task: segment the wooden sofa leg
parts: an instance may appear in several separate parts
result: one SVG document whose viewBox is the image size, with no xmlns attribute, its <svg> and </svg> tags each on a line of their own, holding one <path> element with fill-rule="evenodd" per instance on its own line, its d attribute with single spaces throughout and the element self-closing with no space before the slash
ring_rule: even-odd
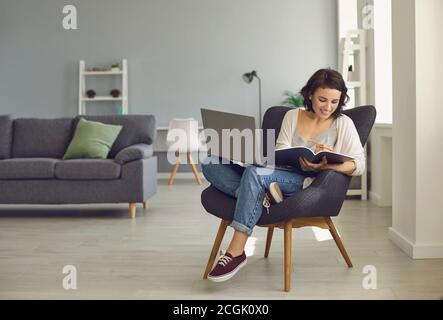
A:
<svg viewBox="0 0 443 320">
<path fill-rule="evenodd" d="M 274 227 L 268 227 L 266 242 L 266 246 L 264 256 L 266 258 L 268 257 L 272 240 L 273 235 Z"/>
<path fill-rule="evenodd" d="M 134 219 L 136 215 L 136 203 L 130 203 L 129 206 L 130 211 L 130 215 L 131 219 Z"/>
<path fill-rule="evenodd" d="M 339 235 L 330 217 L 326 217 L 325 220 L 329 227 L 329 230 L 335 242 L 341 253 L 349 268 L 353 267 L 352 263 L 347 253 Z"/>
<path fill-rule="evenodd" d="M 203 278 L 206 279 L 213 266 L 215 259 L 219 251 L 225 232 L 230 222 L 226 220 L 222 220 L 220 224 L 212 250 L 207 264 Z"/>
<path fill-rule="evenodd" d="M 148 205 L 148 201 L 146 200 L 144 201 L 143 202 L 143 209 L 147 209 Z"/>
<path fill-rule="evenodd" d="M 284 289 L 287 293 L 291 290 L 291 286 L 292 252 L 292 221 L 290 220 L 285 222 L 284 227 Z"/>
</svg>

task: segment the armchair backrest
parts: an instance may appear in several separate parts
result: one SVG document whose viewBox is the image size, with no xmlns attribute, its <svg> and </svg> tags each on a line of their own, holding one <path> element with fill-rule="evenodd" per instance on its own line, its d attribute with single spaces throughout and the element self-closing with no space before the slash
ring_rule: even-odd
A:
<svg viewBox="0 0 443 320">
<path fill-rule="evenodd" d="M 275 130 L 275 144 L 278 137 L 285 114 L 289 111 L 293 109 L 293 108 L 281 106 L 274 106 L 267 109 L 264 115 L 262 124 L 263 134 L 263 142 L 267 141 L 267 137 L 268 131 L 266 130 Z M 267 154 L 267 143 L 263 143 L 263 155 L 266 156 Z"/>
<path fill-rule="evenodd" d="M 346 110 L 343 113 L 350 117 L 353 121 L 358 132 L 363 147 L 366 143 L 372 128 L 376 118 L 376 110 L 374 106 L 370 105 L 365 105 L 367 106 L 362 106 Z"/>
<path fill-rule="evenodd" d="M 376 117 L 376 111 L 375 107 L 371 105 L 357 107 L 343 111 L 344 114 L 350 117 L 353 121 L 358 132 L 362 145 L 366 144 L 368 138 Z M 279 106 L 275 106 L 268 109 L 265 114 L 263 120 L 262 127 L 264 131 L 264 141 L 266 141 L 267 131 L 269 129 L 275 129 L 275 140 L 278 137 L 281 127 L 283 119 L 286 113 L 294 108 L 288 107 Z M 266 143 L 264 146 L 264 153 L 266 156 Z"/>
</svg>

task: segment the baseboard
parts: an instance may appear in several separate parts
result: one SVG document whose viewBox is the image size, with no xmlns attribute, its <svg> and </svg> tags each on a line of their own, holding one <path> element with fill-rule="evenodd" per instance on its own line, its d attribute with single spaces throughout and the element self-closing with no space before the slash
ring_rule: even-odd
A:
<svg viewBox="0 0 443 320">
<path fill-rule="evenodd" d="M 374 191 L 369 191 L 369 200 L 375 204 L 375 205 L 380 206 L 381 201 L 380 197 L 381 198 L 379 194 L 372 192 Z"/>
<path fill-rule="evenodd" d="M 376 193 L 372 191 L 369 192 L 369 197 L 370 201 L 377 205 L 379 207 L 392 207 L 392 203 L 387 202 L 383 197 Z"/>
<path fill-rule="evenodd" d="M 411 242 L 392 227 L 390 227 L 389 230 L 389 237 L 391 241 L 392 241 L 409 256 L 413 258 L 413 243 Z"/>
<path fill-rule="evenodd" d="M 443 244 L 437 243 L 418 244 L 414 244 L 404 236 L 392 227 L 389 227 L 389 237 L 391 241 L 395 244 L 413 259 L 439 259 L 443 258 Z"/>
<path fill-rule="evenodd" d="M 437 244 L 431 243 L 429 244 L 425 244 L 415 245 L 414 248 L 414 259 L 442 259 L 443 257 L 443 244 Z"/>
</svg>

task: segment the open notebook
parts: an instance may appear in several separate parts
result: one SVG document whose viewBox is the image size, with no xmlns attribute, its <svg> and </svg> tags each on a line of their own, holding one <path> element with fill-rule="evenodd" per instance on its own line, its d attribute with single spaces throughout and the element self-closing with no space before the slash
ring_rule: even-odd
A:
<svg viewBox="0 0 443 320">
<path fill-rule="evenodd" d="M 327 162 L 333 164 L 338 164 L 343 163 L 347 161 L 354 160 L 354 158 L 340 153 L 333 152 L 327 151 L 323 151 L 315 153 L 310 149 L 303 146 L 297 147 L 290 147 L 279 149 L 275 151 L 275 162 L 276 166 L 287 166 L 299 168 L 300 167 L 299 160 L 300 157 L 304 157 L 309 161 L 315 163 L 320 163 L 325 155 Z"/>
</svg>

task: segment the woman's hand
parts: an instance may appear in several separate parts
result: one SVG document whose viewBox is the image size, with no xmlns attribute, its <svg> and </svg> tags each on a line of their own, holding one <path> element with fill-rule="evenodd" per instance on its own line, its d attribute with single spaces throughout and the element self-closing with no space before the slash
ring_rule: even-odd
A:
<svg viewBox="0 0 443 320">
<path fill-rule="evenodd" d="M 308 161 L 306 158 L 302 157 L 298 159 L 299 160 L 302 171 L 314 171 L 325 170 L 329 169 L 329 166 L 326 157 L 323 157 L 321 162 L 317 164 L 318 163 L 313 163 Z"/>
<path fill-rule="evenodd" d="M 356 165 L 354 161 L 347 161 L 341 164 L 328 164 L 327 161 L 326 157 L 323 157 L 321 162 L 317 164 L 310 162 L 305 158 L 300 158 L 299 160 L 302 172 L 303 171 L 312 171 L 329 170 L 333 170 L 337 172 L 345 174 L 351 177 L 356 168 Z"/>
<path fill-rule="evenodd" d="M 333 147 L 325 144 L 316 144 L 315 153 L 318 153 L 322 151 L 328 151 L 333 152 L 335 151 Z"/>
</svg>

